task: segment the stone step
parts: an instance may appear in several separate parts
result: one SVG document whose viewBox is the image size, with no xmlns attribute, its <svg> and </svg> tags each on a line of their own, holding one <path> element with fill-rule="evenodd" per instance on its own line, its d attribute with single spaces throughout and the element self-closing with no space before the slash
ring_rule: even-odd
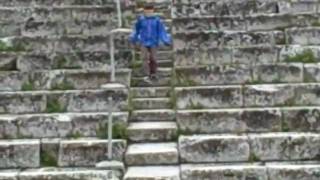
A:
<svg viewBox="0 0 320 180">
<path fill-rule="evenodd" d="M 127 172 L 125 175 L 124 180 L 140 180 L 144 179 L 153 180 L 165 179 L 176 180 L 180 180 L 180 171 L 178 166 L 146 166 L 140 167 L 136 166 L 138 167 L 129 167 Z"/>
<path fill-rule="evenodd" d="M 110 80 L 111 75 L 110 71 L 100 70 L 84 70 L 81 69 L 77 70 L 52 70 L 50 71 L 46 70 L 26 72 L 14 71 L 2 71 L 0 74 L 0 91 L 22 91 L 45 90 L 77 90 L 94 89 L 98 89 L 102 87 L 100 86 L 107 83 L 111 81 Z M 129 87 L 131 78 L 131 70 L 127 69 L 119 69 L 116 73 L 116 81 Z"/>
<path fill-rule="evenodd" d="M 0 21 L 11 22 L 9 21 L 16 22 L 25 22 L 26 20 L 43 21 L 72 21 L 77 20 L 81 21 L 100 20 L 108 20 L 110 21 L 115 15 L 116 17 L 117 11 L 114 7 L 114 3 L 109 5 L 97 6 L 67 6 L 45 6 L 23 7 L 4 7 L 0 8 L 0 12 L 1 16 Z"/>
<path fill-rule="evenodd" d="M 178 155 L 177 144 L 175 143 L 145 143 L 141 144 L 135 144 L 129 145 L 128 149 L 125 156 L 125 160 L 127 165 L 131 166 L 135 166 L 144 165 L 142 166 L 151 165 L 170 165 L 177 164 L 178 162 Z"/>
<path fill-rule="evenodd" d="M 57 162 L 58 166 L 63 167 L 93 167 L 99 162 L 108 160 L 108 140 L 98 139 L 77 139 L 73 140 L 62 140 L 60 143 L 59 154 Z M 126 140 L 112 140 L 113 146 L 113 160 L 122 161 L 126 148 Z"/>
<path fill-rule="evenodd" d="M 61 114 L 34 114 L 12 115 L 0 115 L 0 123 L 2 128 L 0 128 L 0 139 L 21 139 L 26 138 L 30 139 L 41 138 L 53 138 L 92 137 L 107 138 L 108 126 L 108 121 L 109 113 L 65 113 Z M 120 113 L 113 113 L 113 117 L 114 127 L 113 137 L 119 139 L 126 139 L 125 135 L 128 119 L 128 113 Z"/>
<path fill-rule="evenodd" d="M 170 77 L 172 73 L 172 68 L 168 67 L 159 67 L 157 71 L 157 76 L 158 74 L 159 78 L 163 78 Z M 134 68 L 132 71 L 132 76 L 136 78 L 137 77 L 144 77 L 145 75 L 144 71 L 145 71 L 143 66 L 141 62 L 141 66 L 139 67 Z"/>
<path fill-rule="evenodd" d="M 52 168 L 31 169 L 21 170 L 23 171 L 17 170 L 12 170 L 0 171 L 0 179 L 7 180 L 15 180 L 19 179 L 28 180 L 43 180 L 54 179 L 73 180 L 77 179 L 86 180 L 93 180 L 91 179 L 100 180 L 120 180 L 121 178 L 121 172 L 120 172 L 116 170 L 109 170 L 89 168 L 83 169 L 85 168 L 54 168 L 50 167 Z"/>
<path fill-rule="evenodd" d="M 161 109 L 157 110 L 136 110 L 132 111 L 132 113 L 130 117 L 130 121 L 140 121 L 138 122 L 145 121 L 174 121 L 175 119 L 175 113 L 173 110 L 169 109 L 164 109 L 160 110 Z"/>
<path fill-rule="evenodd" d="M 10 71 L 17 70 L 25 72 L 29 72 L 43 70 L 66 69 L 73 69 L 71 70 L 80 69 L 84 69 L 89 70 L 91 69 L 99 71 L 105 71 L 110 68 L 110 54 L 107 49 L 103 51 L 84 51 L 70 52 L 62 53 L 64 52 L 44 53 L 36 53 L 28 52 L 30 53 L 12 52 L 0 52 L 0 57 L 2 60 L 0 63 L 0 71 Z M 116 57 L 115 66 L 118 69 L 124 69 L 128 68 L 132 58 L 131 51 L 125 51 L 117 53 L 116 52 L 115 57 Z M 121 55 L 126 57 L 120 57 Z"/>
<path fill-rule="evenodd" d="M 254 108 L 232 109 L 220 109 L 184 110 L 177 111 L 177 123 L 182 134 L 205 134 L 228 133 L 245 133 L 252 132 L 250 133 L 277 132 L 316 132 L 320 130 L 319 119 L 317 115 L 320 111 L 320 107 L 289 107 L 269 108 L 266 107 L 262 108 Z"/>
<path fill-rule="evenodd" d="M 318 174 L 320 170 L 319 164 L 306 164 L 302 165 L 286 164 L 261 165 L 255 164 L 242 164 L 228 165 L 206 164 L 201 165 L 182 165 L 181 170 L 181 178 L 185 180 L 215 179 L 229 179 L 231 178 L 239 180 L 242 178 L 246 179 L 251 178 L 265 180 L 270 179 L 293 180 L 300 180 L 302 176 L 304 180 L 314 179 L 315 180 L 319 178 Z"/>
<path fill-rule="evenodd" d="M 109 108 L 113 106 L 113 111 L 117 111 L 126 110 L 128 106 L 128 90 L 125 88 L 121 89 L 107 90 L 79 90 L 57 91 L 48 91 L 8 92 L 1 92 L 0 95 L 1 102 L 0 105 L 0 114 L 14 114 L 37 113 L 50 113 L 73 112 L 108 112 Z M 107 99 L 110 97 L 114 98 L 114 102 L 111 102 Z"/>
<path fill-rule="evenodd" d="M 233 47 L 212 47 L 207 48 L 205 47 L 201 49 L 197 48 L 193 48 L 175 51 L 175 67 L 191 67 L 212 65 L 216 66 L 223 65 L 227 65 L 244 64 L 249 65 L 253 67 L 257 65 L 285 63 L 320 63 L 320 47 L 318 46 L 291 45 L 285 46 L 281 45 L 273 46 L 260 46 L 253 45 L 255 46 Z"/>
<path fill-rule="evenodd" d="M 167 87 L 150 87 L 142 88 L 144 87 L 140 87 L 136 88 L 131 88 L 130 91 L 132 92 L 130 92 L 133 98 L 154 98 L 169 97 L 170 95 L 171 88 Z"/>
<path fill-rule="evenodd" d="M 283 31 L 276 30 L 272 31 L 223 31 L 202 31 L 180 32 L 174 34 L 174 51 L 181 50 L 185 50 L 196 49 L 200 50 L 209 49 L 220 47 L 232 47 L 261 46 L 265 46 L 279 44 L 284 44 L 285 40 L 285 35 Z"/>
<path fill-rule="evenodd" d="M 92 51 L 99 52 L 109 52 L 110 47 L 109 42 L 109 36 L 107 35 L 59 35 L 57 36 L 16 36 L 5 39 L 4 44 L 8 47 L 0 49 L 2 51 L 24 52 L 43 53 L 52 53 L 54 52 L 67 53 L 80 51 L 85 52 Z M 115 48 L 125 50 L 130 50 L 129 42 L 124 36 L 128 36 L 128 32 L 127 34 L 121 34 L 115 37 Z"/>
<path fill-rule="evenodd" d="M 186 67 L 180 67 L 176 68 L 176 86 L 182 86 L 221 85 L 244 84 L 252 84 L 275 83 L 290 83 L 315 82 L 317 79 L 318 73 L 316 73 L 315 69 L 320 68 L 320 64 L 316 63 L 307 64 L 299 63 L 279 63 L 275 64 L 271 64 L 257 65 L 254 66 L 241 64 L 235 65 L 216 65 L 208 66 Z"/>
<path fill-rule="evenodd" d="M 173 66 L 173 61 L 171 60 L 160 60 L 162 61 L 158 61 L 158 66 L 161 67 L 167 67 L 168 68 Z"/>
<path fill-rule="evenodd" d="M 132 78 L 131 81 L 131 86 L 136 87 L 168 87 L 172 84 L 171 83 L 172 78 L 170 77 L 158 77 L 158 79 L 154 80 L 153 80 L 150 82 L 145 80 L 144 77 L 139 77 L 137 78 Z"/>
<path fill-rule="evenodd" d="M 140 122 L 138 123 L 130 123 L 127 130 L 128 130 L 128 137 L 131 141 L 138 142 L 159 142 L 168 141 L 176 139 L 178 128 L 176 123 L 174 122 Z"/>
<path fill-rule="evenodd" d="M 27 168 L 37 168 L 41 166 L 73 167 L 93 167 L 100 162 L 108 159 L 107 155 L 108 151 L 107 146 L 109 140 L 103 140 L 92 138 L 78 139 L 50 139 L 34 140 L 30 139 L 18 140 L 0 140 L 0 147 L 3 151 L 1 153 L 1 161 L 0 165 L 1 169 L 7 169 L 14 168 L 18 169 Z M 124 153 L 126 148 L 126 140 L 112 140 L 113 147 L 113 151 L 112 155 L 115 160 L 120 160 L 124 157 Z"/>
<path fill-rule="evenodd" d="M 315 26 L 317 22 L 318 14 L 310 12 L 295 12 L 291 13 L 279 13 L 248 15 L 245 18 L 240 16 L 231 16 L 227 15 L 221 16 L 214 16 L 212 13 L 208 16 L 204 16 L 204 15 L 196 17 L 185 17 L 173 18 L 172 29 L 173 33 L 187 32 L 198 31 L 208 31 L 212 30 L 217 31 L 248 31 L 246 30 L 253 31 L 280 30 L 292 27 L 300 27 Z"/>
<path fill-rule="evenodd" d="M 181 162 L 188 163 L 206 163 L 229 162 L 249 162 L 272 161 L 283 161 L 316 160 L 318 155 L 320 141 L 320 137 L 319 133 L 265 133 L 261 134 L 232 135 L 230 134 L 214 135 L 204 135 L 184 136 L 180 136 L 179 143 L 179 149 Z"/>
<path fill-rule="evenodd" d="M 113 1 L 108 1 L 110 0 L 105 1 L 97 0 L 71 0 L 67 1 L 63 0 L 44 0 L 46 1 L 38 0 L 29 1 L 21 0 L 15 0 L 11 1 L 6 1 L 0 2 L 0 6 L 7 7 L 18 7 L 37 6 L 67 6 L 74 5 L 72 6 L 79 5 L 90 5 L 94 6 L 107 5 L 113 4 Z"/>
<path fill-rule="evenodd" d="M 227 108 L 252 107 L 265 107 L 298 106 L 319 106 L 319 95 L 317 92 L 319 89 L 319 83 L 299 83 L 297 84 L 269 84 L 236 86 L 218 86 L 188 87 L 176 88 L 177 108 L 180 109 L 196 109 Z"/>
<path fill-rule="evenodd" d="M 8 23 L 10 22 L 1 23 L 3 28 L 0 33 L 0 37 L 15 36 L 42 36 L 65 35 L 107 35 L 111 30 L 116 28 L 117 23 L 109 20 L 89 20 L 79 21 L 75 20 L 65 21 L 54 21 L 46 20 L 48 21 L 38 20 L 40 21 L 34 20 L 23 22 L 18 22 Z"/>
<path fill-rule="evenodd" d="M 168 98 L 136 98 L 132 100 L 132 106 L 137 110 L 142 109 L 140 110 L 147 109 L 165 109 L 170 108 L 172 107 L 171 100 Z"/>
</svg>

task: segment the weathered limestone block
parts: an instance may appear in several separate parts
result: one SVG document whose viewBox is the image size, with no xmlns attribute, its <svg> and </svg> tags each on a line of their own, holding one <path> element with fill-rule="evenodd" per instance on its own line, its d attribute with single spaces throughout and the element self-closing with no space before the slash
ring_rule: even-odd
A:
<svg viewBox="0 0 320 180">
<path fill-rule="evenodd" d="M 233 62 L 236 63 L 245 64 L 249 65 L 264 64 L 273 63 L 277 61 L 278 49 L 274 47 L 266 46 L 253 46 L 249 47 L 242 47 L 234 48 L 233 51 Z"/>
<path fill-rule="evenodd" d="M 300 27 L 311 26 L 314 24 L 319 22 L 319 15 L 311 13 L 308 13 L 304 14 L 277 14 L 257 15 L 249 16 L 246 18 L 247 22 L 247 26 L 248 30 L 265 30 L 284 29 L 290 27 L 298 26 Z"/>
<path fill-rule="evenodd" d="M 5 139 L 16 138 L 18 134 L 18 129 L 16 120 L 11 116 L 0 116 L 0 139 Z"/>
<path fill-rule="evenodd" d="M 320 139 L 320 135 L 318 134 L 283 133 L 272 133 L 268 134 L 260 134 L 254 135 L 256 134 L 249 135 L 250 142 L 251 148 L 251 156 L 254 156 L 256 160 L 268 161 L 291 160 L 318 160 L 319 158 Z"/>
<path fill-rule="evenodd" d="M 264 45 L 274 45 L 279 39 L 275 37 L 280 37 L 284 33 L 279 31 L 261 32 L 250 32 L 236 31 L 212 32 L 208 31 L 204 32 L 198 32 L 178 33 L 174 35 L 175 40 L 174 41 L 174 49 L 177 50 L 189 49 L 198 48 L 202 50 L 206 50 L 218 47 L 231 46 L 243 46 Z"/>
<path fill-rule="evenodd" d="M 243 109 L 221 110 L 195 110 L 187 111 L 189 110 L 181 111 L 177 111 L 177 122 L 182 132 L 191 133 L 207 134 L 218 133 L 230 133 L 253 132 L 260 132 L 281 131 L 281 125 L 282 115 L 279 109 L 274 108 L 270 109 Z"/>
<path fill-rule="evenodd" d="M 280 64 L 278 64 L 280 63 L 276 64 L 272 64 L 260 65 L 254 67 L 253 70 L 253 82 L 260 83 L 277 83 L 288 82 L 292 83 L 297 82 L 303 82 L 303 64 L 301 63 Z"/>
<path fill-rule="evenodd" d="M 108 150 L 107 148 L 108 140 L 82 139 L 84 140 L 62 140 L 60 144 L 59 157 L 58 161 L 58 165 L 62 167 L 82 167 L 95 166 L 95 164 L 101 161 L 108 159 Z M 122 160 L 125 151 L 126 145 L 125 141 L 121 140 L 113 140 L 113 159 Z"/>
<path fill-rule="evenodd" d="M 247 137 L 245 136 L 223 135 L 200 135 L 198 136 L 184 136 L 180 137 L 179 142 L 180 157 L 182 162 L 188 163 L 192 163 L 219 162 L 228 162 L 247 161 L 249 157 L 250 153 L 250 149 Z"/>
<path fill-rule="evenodd" d="M 36 37 L 17 37 L 12 40 L 12 43 L 14 47 L 20 46 L 24 51 L 30 51 L 38 53 L 66 52 L 65 53 L 69 52 L 82 51 L 104 51 L 109 49 L 108 41 L 109 37 L 107 36 L 71 36 L 43 37 L 40 36 Z"/>
<path fill-rule="evenodd" d="M 15 170 L 1 170 L 0 173 L 0 180 L 18 180 L 18 177 L 19 171 Z"/>
<path fill-rule="evenodd" d="M 293 131 L 302 131 L 306 132 L 311 131 L 320 131 L 320 109 L 316 107 L 300 107 L 298 108 L 286 108 L 282 109 L 283 117 L 283 125 L 286 130 Z"/>
<path fill-rule="evenodd" d="M 280 46 L 279 49 L 279 61 L 282 62 L 290 62 L 290 58 L 294 57 L 301 56 L 305 58 L 309 58 L 306 60 L 310 63 L 310 60 L 312 63 L 319 62 L 320 60 L 320 47 L 318 46 L 307 46 L 295 45 L 291 45 L 289 46 Z M 302 59 L 301 60 L 297 60 L 295 61 L 300 61 L 302 62 L 307 61 Z M 313 55 L 312 56 L 312 57 L 309 56 Z M 308 54 L 305 53 L 307 52 Z M 309 53 L 310 52 L 312 53 Z"/>
<path fill-rule="evenodd" d="M 80 52 L 55 53 L 50 55 L 42 54 L 26 54 L 22 56 L 18 59 L 17 66 L 19 70 L 26 71 L 38 70 L 65 69 L 104 69 L 102 70 L 110 69 L 110 54 L 108 50 L 104 51 Z M 121 68 L 128 67 L 130 60 L 132 57 L 131 51 L 123 50 L 115 50 L 115 68 Z"/>
<path fill-rule="evenodd" d="M 10 91 L 21 90 L 21 86 L 22 88 L 24 84 L 26 81 L 27 83 L 28 77 L 27 73 L 20 72 L 14 71 L 0 71 L 0 91 Z"/>
<path fill-rule="evenodd" d="M 106 71 L 101 69 L 102 70 L 66 70 L 44 71 L 37 71 L 29 74 L 30 76 L 29 80 L 33 85 L 37 89 L 56 90 L 63 89 L 61 90 L 70 89 L 68 90 L 77 89 L 98 89 L 104 84 L 110 82 L 111 75 L 110 71 Z M 129 87 L 130 83 L 130 70 L 126 69 L 116 71 L 116 81 Z"/>
<path fill-rule="evenodd" d="M 17 68 L 16 64 L 17 62 L 17 56 L 13 55 L 15 54 L 7 53 L 0 53 L 0 70 L 4 71 L 9 70 L 16 70 Z"/>
<path fill-rule="evenodd" d="M 294 1 L 288 0 L 281 0 L 283 1 L 278 1 L 279 11 L 281 13 L 297 13 L 308 12 L 308 13 L 312 12 L 316 13 L 318 8 L 318 1 L 316 0 L 292 0 Z"/>
<path fill-rule="evenodd" d="M 66 21 L 75 20 L 82 21 L 103 20 L 107 20 L 111 22 L 117 20 L 116 9 L 113 4 L 109 4 L 111 5 L 97 6 L 75 6 L 67 7 L 69 6 L 63 7 L 41 7 L 29 8 L 28 11 L 30 12 L 23 12 L 22 14 L 24 15 L 24 19 L 27 19 L 32 22 L 32 20 L 37 21 Z"/>
<path fill-rule="evenodd" d="M 174 62 L 176 66 L 185 66 L 206 65 L 213 65 L 226 64 L 230 64 L 232 61 L 232 49 L 230 48 L 212 48 L 205 50 L 203 50 L 196 48 L 192 49 L 188 49 L 180 50 L 175 52 Z"/>
<path fill-rule="evenodd" d="M 176 82 L 178 86 L 182 86 L 187 85 L 191 83 L 191 85 L 213 85 L 236 84 L 244 84 L 244 83 L 252 81 L 251 76 L 251 70 L 249 66 L 243 65 L 224 65 L 219 66 L 203 66 L 199 67 L 177 68 L 176 71 Z"/>
<path fill-rule="evenodd" d="M 242 106 L 242 99 L 241 86 L 210 86 L 206 87 L 194 87 L 176 88 L 177 106 L 178 109 L 192 109 L 213 108 L 227 108 L 238 107 Z"/>
<path fill-rule="evenodd" d="M 244 102 L 245 106 L 286 106 L 303 105 L 307 105 L 311 106 L 314 105 L 318 105 L 320 101 L 319 98 L 319 84 L 296 84 L 292 85 L 286 84 L 270 84 L 268 85 L 256 85 L 246 86 L 244 90 Z"/>
<path fill-rule="evenodd" d="M 49 168 L 51 169 L 46 169 L 30 170 L 22 172 L 18 175 L 19 179 L 28 180 L 50 180 L 54 179 L 59 180 L 57 179 L 70 180 L 80 179 L 83 180 L 120 180 L 120 176 L 118 171 L 107 170 L 87 169 L 61 169 Z"/>
<path fill-rule="evenodd" d="M 43 21 L 30 21 L 25 23 L 19 27 L 19 25 L 17 29 L 16 26 L 12 25 L 5 26 L 6 28 L 16 30 L 10 33 L 16 36 L 20 34 L 26 36 L 42 36 L 65 35 L 106 35 L 113 29 L 117 27 L 117 22 L 108 20 L 100 20 L 78 21 Z M 6 31 L 2 33 L 4 35 Z M 18 30 L 13 29 L 15 28 Z"/>
<path fill-rule="evenodd" d="M 296 101 L 295 101 L 297 105 L 298 105 L 316 106 L 320 104 L 320 84 L 314 83 L 311 84 L 305 84 L 297 85 L 295 91 L 296 98 L 295 96 Z"/>
<path fill-rule="evenodd" d="M 22 116 L 16 116 L 15 120 L 17 124 L 17 128 L 19 128 L 19 137 L 42 138 L 66 137 L 72 133 L 73 127 L 71 120 L 68 115 L 28 115 Z"/>
<path fill-rule="evenodd" d="M 61 92 L 61 91 L 49 93 L 47 99 L 47 111 L 50 111 L 50 107 L 54 106 L 56 105 L 60 107 L 60 111 L 75 112 L 95 112 L 108 111 L 109 108 L 113 108 L 113 111 L 117 111 L 124 110 L 127 106 L 128 89 L 121 89 L 119 90 L 96 90 L 74 91 L 67 91 Z M 110 96 L 111 98 L 112 96 L 113 102 L 109 101 Z"/>
<path fill-rule="evenodd" d="M 208 179 L 212 180 L 216 179 L 231 180 L 256 179 L 254 180 L 268 180 L 267 170 L 265 167 L 257 165 L 224 165 L 226 166 L 220 165 L 209 164 L 207 165 L 182 165 L 181 173 L 182 175 L 182 180 L 201 180 Z"/>
<path fill-rule="evenodd" d="M 216 31 L 221 30 L 219 31 L 231 30 L 238 31 L 242 30 L 246 30 L 246 26 L 245 21 L 243 18 L 239 17 L 197 17 L 199 18 L 193 17 L 195 18 L 178 18 L 173 20 L 173 26 L 172 31 L 173 33 L 193 31 Z"/>
<path fill-rule="evenodd" d="M 315 63 L 317 64 L 304 64 L 304 81 L 307 82 L 320 82 L 320 63 Z"/>
<path fill-rule="evenodd" d="M 267 1 L 263 0 L 252 1 L 248 0 L 237 1 L 229 0 L 218 0 L 202 1 L 204 0 L 198 1 L 189 1 L 183 0 L 181 1 L 176 1 L 174 7 L 173 12 L 173 16 L 176 17 L 202 16 L 212 15 L 216 16 L 237 15 L 241 16 L 244 15 L 258 14 L 275 13 L 277 12 L 277 5 L 276 1 L 271 0 Z"/>
<path fill-rule="evenodd" d="M 46 108 L 46 97 L 43 93 L 35 92 L 16 92 L 18 93 L 12 92 L 5 92 L 0 94 L 0 100 L 1 98 L 0 105 L 0 114 L 4 114 L 11 113 L 15 114 L 18 113 L 36 113 L 45 112 Z"/>
<path fill-rule="evenodd" d="M 23 141 L 19 140 L 9 141 L 2 140 L 1 142 L 0 140 L 0 167 L 3 168 L 7 169 L 14 168 L 34 168 L 39 167 L 40 163 L 40 141 L 38 140 L 31 140 Z"/>
<path fill-rule="evenodd" d="M 285 33 L 286 33 L 288 43 L 290 44 L 307 45 L 319 45 L 320 43 L 320 38 L 319 40 L 320 32 L 320 28 L 318 27 L 310 27 L 308 28 L 295 28 L 287 29 Z"/>
<path fill-rule="evenodd" d="M 61 0 L 45 0 L 47 1 L 39 0 L 32 0 L 28 1 L 22 0 L 13 0 L 9 1 L 6 1 L 0 2 L 0 5 L 9 7 L 12 6 L 24 6 L 43 5 L 51 6 L 76 5 L 108 5 L 113 3 L 115 1 L 109 0 L 102 0 L 104 1 L 98 0 L 67 0 L 69 1 Z"/>
<path fill-rule="evenodd" d="M 269 179 L 273 179 L 290 180 L 318 180 L 320 176 L 320 166 L 318 165 L 278 165 L 274 164 L 276 165 L 268 165 L 267 167 L 268 169 Z"/>
<path fill-rule="evenodd" d="M 11 113 L 15 114 L 24 113 L 42 113 L 49 112 L 47 113 L 70 112 L 87 112 L 108 111 L 109 108 L 112 107 L 114 111 L 126 110 L 128 104 L 127 100 L 128 94 L 128 90 L 125 88 L 122 89 L 108 90 L 90 90 L 80 91 L 76 90 L 66 91 L 52 91 L 20 92 L 6 92 L 0 93 L 1 102 L 0 103 L 0 113 L 4 114 Z M 108 99 L 112 97 L 112 102 Z"/>
<path fill-rule="evenodd" d="M 19 23 L 7 22 L 1 22 L 0 25 L 1 26 L 0 33 L 0 37 L 17 36 L 21 35 L 21 25 Z"/>
</svg>

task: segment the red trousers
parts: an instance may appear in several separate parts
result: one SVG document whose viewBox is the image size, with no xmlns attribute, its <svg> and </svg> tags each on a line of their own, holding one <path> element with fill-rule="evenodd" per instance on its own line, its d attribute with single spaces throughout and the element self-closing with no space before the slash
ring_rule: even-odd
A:
<svg viewBox="0 0 320 180">
<path fill-rule="evenodd" d="M 142 47 L 141 51 L 142 53 L 144 64 L 144 70 L 146 75 L 152 75 L 156 74 L 158 65 L 155 56 L 156 58 L 156 48 L 154 48 Z"/>
</svg>

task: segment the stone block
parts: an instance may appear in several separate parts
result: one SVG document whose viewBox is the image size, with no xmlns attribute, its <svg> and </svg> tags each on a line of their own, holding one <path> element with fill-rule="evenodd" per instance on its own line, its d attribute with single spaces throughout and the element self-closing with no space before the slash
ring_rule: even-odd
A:
<svg viewBox="0 0 320 180">
<path fill-rule="evenodd" d="M 188 87 L 176 88 L 177 106 L 178 109 L 193 109 L 214 108 L 233 108 L 242 106 L 242 93 L 241 86 L 209 86 L 207 87 Z"/>
<path fill-rule="evenodd" d="M 318 37 L 320 36 L 320 28 L 318 27 L 309 27 L 307 28 L 293 28 L 287 29 L 285 33 L 286 33 L 288 44 L 305 45 L 320 45 L 320 41 Z"/>
<path fill-rule="evenodd" d="M 181 131 L 189 134 L 197 134 L 230 133 L 257 132 L 281 131 L 281 127 L 282 115 L 280 109 L 274 108 L 268 108 L 264 109 L 242 109 L 220 110 L 186 110 L 177 112 L 177 122 Z"/>
<path fill-rule="evenodd" d="M 209 164 L 205 164 L 203 165 L 182 165 L 181 172 L 182 180 L 198 180 L 211 179 L 238 180 L 247 179 L 264 180 L 268 180 L 267 170 L 264 166 L 254 165 L 219 165 Z"/>
<path fill-rule="evenodd" d="M 251 146 L 251 156 L 255 157 L 256 160 L 267 161 L 281 161 L 292 160 L 290 161 L 299 160 L 318 160 L 319 156 L 320 138 L 319 134 L 303 133 L 272 133 L 266 134 L 249 135 L 250 142 Z"/>
<path fill-rule="evenodd" d="M 280 63 L 276 64 L 268 64 L 255 66 L 253 69 L 253 82 L 258 83 L 299 83 L 303 82 L 303 64 L 301 63 L 279 64 Z"/>
<path fill-rule="evenodd" d="M 60 146 L 58 164 L 61 167 L 90 167 L 94 166 L 99 162 L 108 159 L 108 147 L 107 149 L 108 140 L 88 139 L 82 139 L 78 140 L 63 140 L 60 142 Z M 113 146 L 113 159 L 118 160 L 123 160 L 124 154 L 126 147 L 126 142 L 122 140 L 112 140 Z"/>
<path fill-rule="evenodd" d="M 251 76 L 251 70 L 249 66 L 243 65 L 221 65 L 219 66 L 204 66 L 196 67 L 180 68 L 176 68 L 176 82 L 178 86 L 195 85 L 210 85 L 243 84 L 252 81 Z"/>
<path fill-rule="evenodd" d="M 316 107 L 298 107 L 296 108 L 286 108 L 282 109 L 283 117 L 283 125 L 285 129 L 289 131 L 302 132 L 320 131 L 320 109 Z"/>
<path fill-rule="evenodd" d="M 248 161 L 250 153 L 250 149 L 248 139 L 246 136 L 224 135 L 200 135 L 198 136 L 181 136 L 179 139 L 179 143 L 180 157 L 182 162 L 187 163 L 192 163 L 229 162 Z"/>
<path fill-rule="evenodd" d="M 9 141 L 3 140 L 1 141 L 0 142 L 0 166 L 2 169 L 19 168 L 35 168 L 40 166 L 40 141 L 38 140 L 17 140 Z"/>
</svg>

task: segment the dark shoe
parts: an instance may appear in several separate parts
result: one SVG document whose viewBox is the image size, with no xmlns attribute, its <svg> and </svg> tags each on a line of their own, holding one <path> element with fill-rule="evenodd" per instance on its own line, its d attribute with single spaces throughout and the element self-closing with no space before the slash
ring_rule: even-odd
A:
<svg viewBox="0 0 320 180">
<path fill-rule="evenodd" d="M 152 74 L 151 76 L 150 74 L 150 79 L 154 81 L 158 80 L 159 79 L 157 75 L 156 74 Z"/>
</svg>

